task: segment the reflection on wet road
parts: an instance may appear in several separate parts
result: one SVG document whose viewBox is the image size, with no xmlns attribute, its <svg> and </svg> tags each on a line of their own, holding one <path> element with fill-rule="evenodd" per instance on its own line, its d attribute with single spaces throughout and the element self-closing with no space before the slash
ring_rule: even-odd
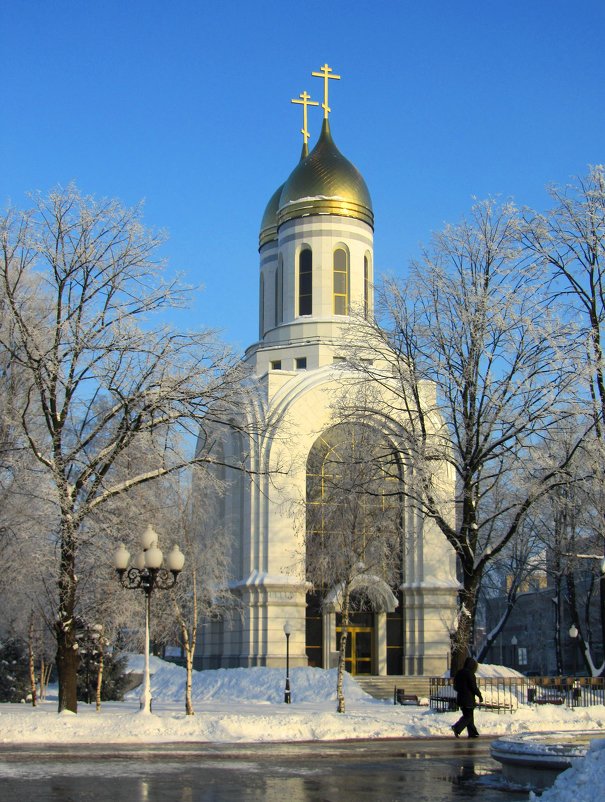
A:
<svg viewBox="0 0 605 802">
<path fill-rule="evenodd" d="M 489 741 L 407 740 L 400 741 L 235 745 L 180 744 L 156 746 L 99 746 L 87 745 L 61 748 L 25 747 L 16 752 L 7 747 L 0 747 L 0 798 L 9 802 L 132 802 L 337 802 L 405 800 L 411 802 L 450 802 L 475 799 L 479 802 L 514 802 L 528 799 L 527 790 L 512 791 L 502 784 L 497 765 L 489 756 Z"/>
</svg>

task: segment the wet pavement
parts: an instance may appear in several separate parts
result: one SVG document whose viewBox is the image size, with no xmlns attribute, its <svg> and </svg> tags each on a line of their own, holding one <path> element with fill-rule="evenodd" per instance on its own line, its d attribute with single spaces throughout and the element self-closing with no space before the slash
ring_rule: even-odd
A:
<svg viewBox="0 0 605 802">
<path fill-rule="evenodd" d="M 499 765 L 489 755 L 490 737 L 474 740 L 428 739 L 240 745 L 190 744 L 80 746 L 68 747 L 20 747 L 0 746 L 0 799 L 13 802 L 340 802 L 405 800 L 409 802 L 458 802 L 475 799 L 479 802 L 514 802 L 528 799 L 528 789 L 512 789 L 502 778 Z"/>
</svg>

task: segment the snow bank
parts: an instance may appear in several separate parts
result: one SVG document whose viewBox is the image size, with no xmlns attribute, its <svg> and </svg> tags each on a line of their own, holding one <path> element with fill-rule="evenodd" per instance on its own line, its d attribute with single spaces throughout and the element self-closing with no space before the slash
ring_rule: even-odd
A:
<svg viewBox="0 0 605 802">
<path fill-rule="evenodd" d="M 203 671 L 193 671 L 192 676 L 192 698 L 196 701 L 237 702 L 284 703 L 285 673 L 283 669 L 271 668 L 235 668 Z M 290 674 L 293 702 L 326 702 L 336 700 L 337 669 L 325 670 L 317 668 L 292 668 Z M 155 700 L 166 702 L 180 702 L 185 696 L 186 671 L 183 667 L 154 658 L 153 668 L 150 664 L 152 694 Z M 346 674 L 344 678 L 344 691 L 347 701 L 364 700 L 370 702 L 377 702 L 365 693 L 350 675 Z M 138 698 L 140 691 L 135 689 L 128 694 L 127 698 Z"/>
<path fill-rule="evenodd" d="M 232 702 L 267 702 L 274 704 L 284 702 L 285 672 L 280 668 L 220 668 L 213 671 L 193 671 L 191 695 L 195 701 Z M 290 672 L 293 702 L 327 702 L 336 700 L 336 669 L 325 670 L 321 668 L 293 668 Z M 166 702 L 179 702 L 185 698 L 186 670 L 172 663 L 167 663 L 156 657 L 149 669 L 151 675 L 151 692 L 154 698 Z M 344 692 L 348 701 L 364 700 L 370 702 L 377 701 L 366 694 L 349 674 L 344 675 Z M 140 689 L 129 692 L 127 698 L 139 698 Z M 129 672 L 133 665 L 138 666 L 138 660 L 129 661 Z"/>
<path fill-rule="evenodd" d="M 452 712 L 438 713 L 427 707 L 403 706 L 376 700 L 366 695 L 349 675 L 345 676 L 346 715 L 336 713 L 336 671 L 311 668 L 296 668 L 291 671 L 292 704 L 284 704 L 285 672 L 279 669 L 261 668 L 195 672 L 193 682 L 195 716 L 186 716 L 184 708 L 185 668 L 153 658 L 151 662 L 153 698 L 153 714 L 139 713 L 139 690 L 132 691 L 124 702 L 104 703 L 97 714 L 94 705 L 79 704 L 77 715 L 56 715 L 56 697 L 34 708 L 29 705 L 0 704 L 0 742 L 13 744 L 132 743 L 205 742 L 220 743 L 279 742 L 443 736 L 452 738 L 451 727 L 460 714 Z M 512 713 L 476 712 L 475 720 L 482 735 L 494 737 L 521 733 L 605 729 L 605 706 L 571 709 L 561 706 L 542 705 L 537 707 L 521 706 Z M 142 672 L 142 657 L 130 660 L 130 671 Z"/>
<path fill-rule="evenodd" d="M 514 669 L 509 667 L 492 664 L 479 664 L 477 671 L 477 676 L 485 678 L 519 678 L 526 679 L 525 675 Z"/>
<path fill-rule="evenodd" d="M 542 802 L 602 802 L 605 794 L 605 737 L 592 742 L 586 757 L 575 761 L 572 767 L 558 776 L 553 786 L 545 791 L 539 797 L 530 792 L 530 800 Z"/>
</svg>

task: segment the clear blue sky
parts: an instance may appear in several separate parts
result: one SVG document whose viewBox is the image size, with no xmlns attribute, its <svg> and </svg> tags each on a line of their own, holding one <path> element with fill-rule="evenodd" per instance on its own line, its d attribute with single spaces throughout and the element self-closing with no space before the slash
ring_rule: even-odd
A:
<svg viewBox="0 0 605 802">
<path fill-rule="evenodd" d="M 216 0 L 0 0 L 0 63 L 2 78 L 0 141 L 0 202 L 26 206 L 26 192 L 75 181 L 83 192 L 119 198 L 129 206 L 144 198 L 146 224 L 169 231 L 170 239 L 165 250 L 172 268 L 184 271 L 189 282 L 205 286 L 190 312 L 175 321 L 182 327 L 214 326 L 238 349 L 254 341 L 257 335 L 258 229 L 267 200 L 295 166 L 301 150 L 301 112 L 289 102 L 304 89 L 321 101 L 322 81 L 309 75 L 327 62 L 343 79 L 330 85 L 331 129 L 339 149 L 362 171 L 371 192 L 375 214 L 375 262 L 377 272 L 405 272 L 409 260 L 434 231 L 466 214 L 474 198 L 498 195 L 540 208 L 546 207 L 545 185 L 585 173 L 587 165 L 605 162 L 605 0 L 391 0 L 297 0 Z M 320 109 L 310 116 L 311 147 L 320 131 Z"/>
</svg>

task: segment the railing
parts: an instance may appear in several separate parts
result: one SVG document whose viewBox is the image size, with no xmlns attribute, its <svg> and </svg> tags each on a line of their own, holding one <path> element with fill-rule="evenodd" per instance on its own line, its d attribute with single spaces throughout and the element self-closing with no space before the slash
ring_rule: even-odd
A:
<svg viewBox="0 0 605 802">
<path fill-rule="evenodd" d="M 545 704 L 564 705 L 571 708 L 605 704 L 605 678 L 577 677 L 538 677 L 526 678 L 512 677 L 500 678 L 496 677 L 490 678 L 477 677 L 477 682 L 483 697 L 483 702 L 478 705 L 479 710 L 491 710 L 497 712 L 511 712 L 522 705 L 541 705 Z M 441 712 L 457 711 L 456 694 L 450 678 L 434 678 L 429 679 L 429 699 L 431 709 Z"/>
</svg>

